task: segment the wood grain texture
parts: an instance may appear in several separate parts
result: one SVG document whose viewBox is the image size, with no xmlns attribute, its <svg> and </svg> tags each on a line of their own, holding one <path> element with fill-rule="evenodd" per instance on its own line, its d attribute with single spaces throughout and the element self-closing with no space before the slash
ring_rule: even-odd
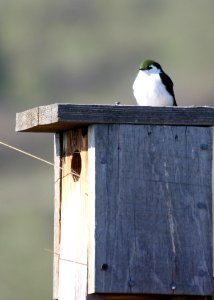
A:
<svg viewBox="0 0 214 300">
<path fill-rule="evenodd" d="M 212 195 L 211 184 L 212 160 L 211 128 L 204 127 L 132 125 L 92 125 L 89 131 L 89 139 L 94 138 L 95 160 L 95 168 L 89 174 L 95 182 L 95 190 L 90 191 L 92 196 L 90 203 L 94 209 L 91 213 L 91 220 L 94 216 L 95 221 L 90 224 L 92 233 L 94 230 L 94 240 L 90 244 L 96 249 L 89 251 L 89 271 L 91 278 L 89 282 L 89 291 L 99 293 L 140 293 L 190 295 L 211 295 L 212 291 L 212 215 L 211 201 Z M 104 264 L 108 265 L 107 271 L 100 268 Z M 93 193 L 95 198 L 93 203 Z"/>
<path fill-rule="evenodd" d="M 172 295 L 174 296 L 164 295 L 124 295 L 120 295 L 116 294 L 118 295 L 98 295 L 100 296 L 93 295 L 92 298 L 87 298 L 87 300 L 129 300 L 212 300 L 211 297 L 201 296 L 178 296 Z"/>
<path fill-rule="evenodd" d="M 54 104 L 46 106 L 42 106 L 16 114 L 16 131 L 43 132 L 56 132 L 68 130 L 75 127 L 80 126 L 98 123 L 114 124 L 142 124 L 175 125 L 189 125 L 210 126 L 214 125 L 214 107 L 164 107 L 128 106 L 122 105 L 118 106 L 114 105 L 88 105 L 66 104 Z"/>
<path fill-rule="evenodd" d="M 62 169 L 62 185 L 61 208 L 60 212 L 61 218 L 60 254 L 59 269 L 59 278 L 58 299 L 61 300 L 85 300 L 87 291 L 87 207 L 87 180 L 86 182 L 88 165 L 87 158 L 87 135 L 80 129 L 63 133 Z M 72 159 L 76 156 L 78 152 L 81 158 L 80 177 L 74 176 L 71 166 L 76 166 Z"/>
<path fill-rule="evenodd" d="M 61 181 L 62 175 L 61 168 L 61 164 L 62 142 L 62 134 L 55 134 L 54 143 L 54 153 L 55 175 L 55 191 L 54 212 L 54 253 L 53 274 L 53 299 L 58 299 L 58 293 L 59 273 L 59 264 L 60 242 L 60 228 L 61 218 L 60 214 L 61 208 Z"/>
</svg>

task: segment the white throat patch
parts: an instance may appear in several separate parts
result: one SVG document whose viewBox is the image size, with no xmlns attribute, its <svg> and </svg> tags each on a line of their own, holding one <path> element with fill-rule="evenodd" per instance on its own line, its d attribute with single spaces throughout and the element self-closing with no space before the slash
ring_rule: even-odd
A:
<svg viewBox="0 0 214 300">
<path fill-rule="evenodd" d="M 163 84 L 159 74 L 161 73 L 161 70 L 156 67 L 152 65 L 151 64 L 152 68 L 148 70 L 140 70 L 134 82 L 133 87 L 133 92 L 135 97 L 138 104 L 144 106 L 169 106 L 173 105 L 174 100 L 172 96 L 166 89 L 164 84 Z"/>
<path fill-rule="evenodd" d="M 149 66 L 152 68 L 144 71 L 142 71 L 147 73 L 150 74 L 160 74 L 161 72 L 162 71 L 155 66 L 153 65 Z"/>
</svg>

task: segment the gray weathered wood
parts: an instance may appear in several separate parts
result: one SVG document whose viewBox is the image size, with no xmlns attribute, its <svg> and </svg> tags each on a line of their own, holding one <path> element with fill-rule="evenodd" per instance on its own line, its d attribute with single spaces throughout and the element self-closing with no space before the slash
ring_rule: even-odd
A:
<svg viewBox="0 0 214 300">
<path fill-rule="evenodd" d="M 172 126 L 92 125 L 89 130 L 89 181 L 90 185 L 89 198 L 91 209 L 90 214 L 91 218 L 90 229 L 89 269 L 90 277 L 88 281 L 90 293 L 144 293 L 200 295 L 212 295 L 212 241 L 211 174 L 212 162 L 211 127 Z M 107 271 L 100 268 L 104 264 L 108 265 Z"/>
<path fill-rule="evenodd" d="M 104 294 L 106 295 L 92 295 L 92 297 L 91 299 L 89 295 L 87 299 L 88 300 L 211 300 L 210 297 L 202 296 L 188 296 L 164 295 L 136 295 L 138 294 L 132 295 L 121 295 L 116 294 L 112 295 Z"/>
<path fill-rule="evenodd" d="M 213 177 L 212 184 L 212 196 L 213 194 L 212 201 L 212 219 L 214 223 L 214 127 L 212 127 L 212 158 L 213 156 L 212 163 L 212 173 Z M 214 278 L 214 246 L 213 249 L 213 259 L 212 263 L 213 271 L 213 280 Z M 214 230 L 212 231 L 213 237 L 212 235 L 213 241 L 213 247 L 214 245 Z M 214 298 L 214 279 L 213 281 L 213 300 Z M 214 224 L 212 224 L 212 229 L 214 226 Z"/>
<path fill-rule="evenodd" d="M 88 105 L 66 104 L 53 104 L 51 105 L 38 107 L 16 114 L 16 131 L 43 132 L 56 132 L 64 130 L 68 130 L 74 127 L 79 126 L 97 123 L 133 124 L 148 124 L 181 125 L 191 125 L 210 126 L 214 125 L 214 107 L 150 107 L 134 106 L 98 105 Z"/>
</svg>

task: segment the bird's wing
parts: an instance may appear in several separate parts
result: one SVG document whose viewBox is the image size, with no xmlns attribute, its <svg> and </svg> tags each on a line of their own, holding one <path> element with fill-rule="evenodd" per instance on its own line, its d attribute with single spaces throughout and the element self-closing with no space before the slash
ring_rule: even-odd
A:
<svg viewBox="0 0 214 300">
<path fill-rule="evenodd" d="M 166 74 L 161 72 L 160 75 L 160 76 L 162 80 L 162 81 L 166 87 L 166 90 L 172 95 L 174 100 L 173 103 L 174 106 L 178 106 L 177 105 L 175 98 L 173 87 L 173 83 L 170 77 Z"/>
</svg>

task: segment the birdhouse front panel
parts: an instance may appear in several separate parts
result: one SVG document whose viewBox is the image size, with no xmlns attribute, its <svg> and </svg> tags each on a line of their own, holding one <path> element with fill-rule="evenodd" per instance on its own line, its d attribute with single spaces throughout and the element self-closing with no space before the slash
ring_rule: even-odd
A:
<svg viewBox="0 0 214 300">
<path fill-rule="evenodd" d="M 202 295 L 210 295 L 212 291 L 212 219 L 211 212 L 212 190 L 212 129 L 207 127 L 175 126 L 136 125 L 116 125 L 106 124 L 89 126 L 88 142 L 89 146 L 88 154 L 89 164 L 88 170 L 90 219 L 88 286 L 89 293 L 161 294 Z"/>
</svg>

